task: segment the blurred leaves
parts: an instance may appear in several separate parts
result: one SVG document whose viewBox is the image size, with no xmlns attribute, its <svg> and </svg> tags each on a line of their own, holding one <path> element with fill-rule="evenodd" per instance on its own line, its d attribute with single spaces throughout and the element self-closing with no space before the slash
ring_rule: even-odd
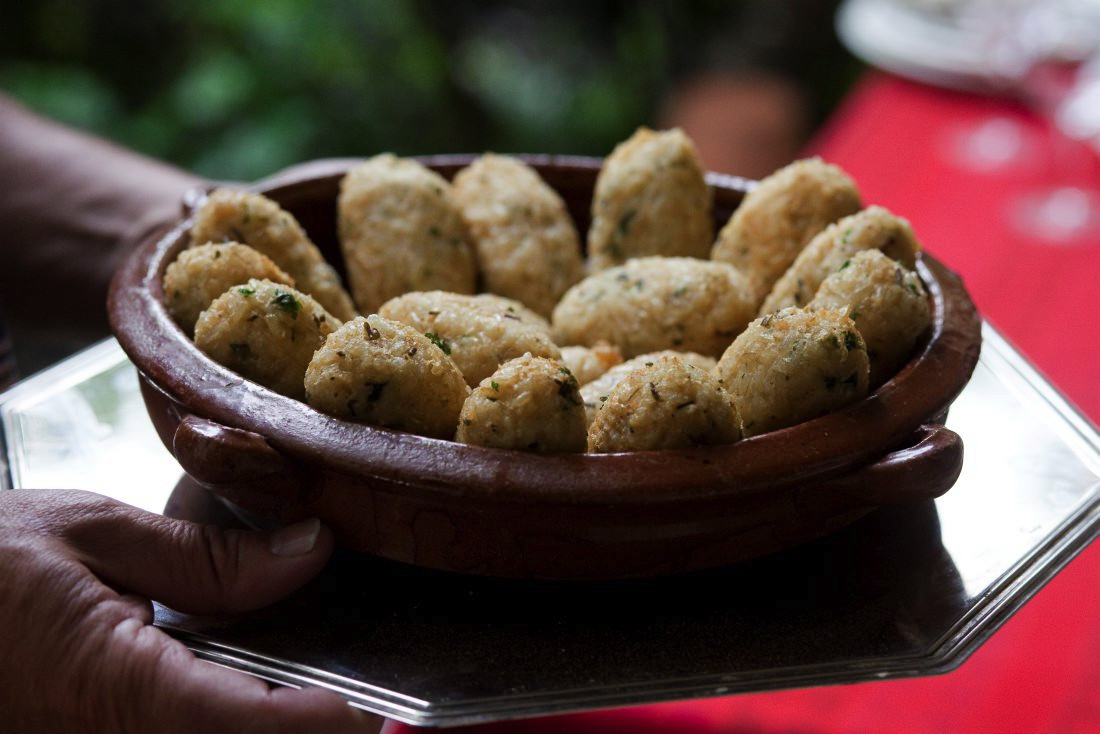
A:
<svg viewBox="0 0 1100 734">
<path fill-rule="evenodd" d="M 739 4 L 650 0 L 530 2 L 523 3 L 409 0 L 191 0 L 7 0 L 0 37 L 0 87 L 40 111 L 215 179 L 250 180 L 302 159 L 329 156 L 364 156 L 388 150 L 403 155 L 443 152 L 552 152 L 603 155 L 641 124 L 651 124 L 662 95 L 690 56 L 702 57 L 703 39 L 720 34 L 740 17 Z"/>
<path fill-rule="evenodd" d="M 116 94 L 96 76 L 84 69 L 65 65 L 39 65 L 24 62 L 6 65 L 0 71 L 0 87 L 33 108 L 47 111 L 53 116 L 66 121 L 73 121 L 94 129 L 105 129 L 111 126 L 120 116 Z"/>
</svg>

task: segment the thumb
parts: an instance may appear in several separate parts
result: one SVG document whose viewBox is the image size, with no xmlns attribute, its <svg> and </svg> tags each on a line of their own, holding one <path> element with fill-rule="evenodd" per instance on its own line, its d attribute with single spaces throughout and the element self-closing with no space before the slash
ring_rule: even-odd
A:
<svg viewBox="0 0 1100 734">
<path fill-rule="evenodd" d="M 259 608 L 288 595 L 322 570 L 333 550 L 333 534 L 316 519 L 307 519 L 271 532 L 229 530 L 160 516 L 97 495 L 81 492 L 66 493 L 61 501 L 68 501 L 67 522 L 59 534 L 92 572 L 110 585 L 146 596 L 184 613 L 211 614 L 244 611 Z"/>
</svg>

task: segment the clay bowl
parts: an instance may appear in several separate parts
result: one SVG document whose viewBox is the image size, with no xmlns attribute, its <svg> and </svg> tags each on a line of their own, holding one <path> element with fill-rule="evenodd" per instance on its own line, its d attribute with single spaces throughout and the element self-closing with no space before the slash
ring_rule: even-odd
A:
<svg viewBox="0 0 1100 734">
<path fill-rule="evenodd" d="M 117 338 L 138 369 L 147 409 L 161 438 L 189 475 L 220 497 L 258 518 L 279 523 L 320 516 L 347 549 L 430 568 L 495 576 L 553 579 L 593 579 L 649 576 L 705 569 L 785 549 L 831 532 L 883 505 L 923 501 L 948 491 L 962 466 L 962 439 L 941 424 L 949 405 L 969 380 L 980 350 L 980 320 L 959 278 L 926 254 L 917 265 L 933 306 L 933 325 L 908 366 L 866 399 L 824 417 L 727 446 L 603 455 L 544 455 L 470 446 L 337 420 L 244 379 L 204 356 L 174 323 L 164 308 L 161 281 L 166 267 L 187 244 L 187 215 L 170 232 L 143 241 L 114 278 L 108 312 Z M 332 263 L 340 265 L 335 229 L 335 200 L 341 175 L 356 161 L 332 160 L 301 166 L 253 186 L 293 213 Z M 590 199 L 599 159 L 533 156 L 526 158 L 564 198 L 582 233 L 587 230 Z M 737 206 L 750 182 L 711 173 L 718 227 Z M 471 157 L 452 156 L 421 159 L 449 178 Z"/>
</svg>

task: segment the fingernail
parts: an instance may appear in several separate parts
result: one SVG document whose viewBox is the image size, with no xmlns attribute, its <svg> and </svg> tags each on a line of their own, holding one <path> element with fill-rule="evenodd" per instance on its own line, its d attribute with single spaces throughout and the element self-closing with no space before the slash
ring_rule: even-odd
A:
<svg viewBox="0 0 1100 734">
<path fill-rule="evenodd" d="M 274 555 L 282 557 L 295 557 L 307 554 L 312 551 L 316 543 L 321 526 L 320 520 L 316 518 L 310 518 L 279 529 L 272 532 L 269 537 L 269 548 Z"/>
</svg>

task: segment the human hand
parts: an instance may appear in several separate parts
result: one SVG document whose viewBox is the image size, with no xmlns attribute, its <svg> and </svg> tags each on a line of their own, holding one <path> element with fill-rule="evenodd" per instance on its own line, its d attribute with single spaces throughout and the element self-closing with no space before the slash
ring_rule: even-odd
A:
<svg viewBox="0 0 1100 734">
<path fill-rule="evenodd" d="M 105 305 L 110 278 L 138 242 L 179 219 L 183 193 L 206 182 L 200 177 L 37 114 L 0 92 L 0 214 L 0 297 L 25 375 L 110 334 Z"/>
<path fill-rule="evenodd" d="M 259 679 L 197 659 L 184 645 L 152 626 L 152 598 L 184 613 L 209 614 L 239 612 L 261 607 L 291 593 L 321 570 L 334 548 L 331 532 L 313 520 L 270 533 L 224 530 L 154 515 L 86 491 L 0 490 L 0 730 L 32 734 L 39 732 L 156 732 L 160 734 L 206 732 L 378 732 L 382 720 L 352 708 L 333 693 L 317 689 L 272 688 Z"/>
</svg>

